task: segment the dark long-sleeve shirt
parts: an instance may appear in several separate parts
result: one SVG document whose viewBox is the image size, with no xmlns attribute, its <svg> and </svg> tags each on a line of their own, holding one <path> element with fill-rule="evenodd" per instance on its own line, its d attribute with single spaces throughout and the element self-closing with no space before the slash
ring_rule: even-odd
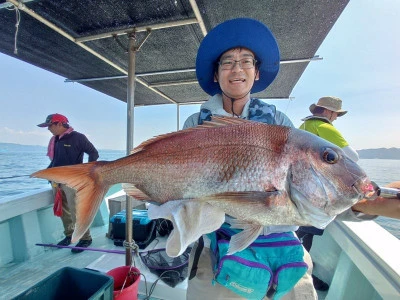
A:
<svg viewBox="0 0 400 300">
<path fill-rule="evenodd" d="M 78 164 L 83 163 L 83 159 L 84 153 L 88 154 L 88 162 L 95 161 L 99 158 L 98 152 L 91 142 L 87 138 L 86 136 L 76 131 L 73 131 L 70 133 L 62 136 L 60 140 L 58 136 L 55 139 L 54 152 L 54 156 L 52 161 L 48 167 L 54 167 L 70 165 Z"/>
</svg>

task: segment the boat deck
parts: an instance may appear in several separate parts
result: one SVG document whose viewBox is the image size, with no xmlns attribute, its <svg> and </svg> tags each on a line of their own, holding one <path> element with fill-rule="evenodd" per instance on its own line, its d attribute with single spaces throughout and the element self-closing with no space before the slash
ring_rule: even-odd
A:
<svg viewBox="0 0 400 300">
<path fill-rule="evenodd" d="M 37 256 L 32 260 L 27 261 L 20 263 L 13 263 L 0 267 L 0 288 L 1 292 L 0 299 L 11 299 L 15 297 L 58 270 L 66 266 L 78 268 L 86 268 L 102 272 L 106 272 L 114 268 L 125 265 L 125 254 L 108 253 L 99 251 L 86 251 L 76 254 L 71 253 L 70 248 L 62 248 L 46 247 L 44 253 Z M 187 279 L 173 288 L 170 287 L 161 281 L 144 266 L 140 259 L 135 258 L 135 266 L 141 271 L 142 275 L 140 281 L 138 299 L 150 299 L 154 300 L 161 299 L 182 300 L 186 298 Z M 98 250 L 115 250 L 124 251 L 123 247 L 115 246 L 112 240 L 106 237 L 108 230 L 108 226 L 91 227 L 91 232 L 93 239 L 93 244 L 89 247 Z M 165 237 L 157 237 L 147 248 L 142 251 L 165 247 Z M 324 299 L 327 292 L 318 292 L 319 299 Z"/>
<path fill-rule="evenodd" d="M 0 299 L 11 299 L 15 297 L 58 270 L 66 266 L 78 268 L 86 268 L 96 270 L 102 272 L 106 272 L 114 268 L 125 265 L 125 254 L 108 253 L 97 251 L 85 251 L 77 254 L 71 253 L 70 249 L 46 247 L 46 251 L 30 260 L 20 263 L 13 263 L 0 267 Z M 149 295 L 153 299 L 172 299 L 177 300 L 186 298 L 186 294 L 187 280 L 179 284 L 173 289 L 160 280 L 157 281 L 158 277 L 149 272 L 149 271 L 138 258 L 135 258 L 135 265 L 142 273 L 139 286 L 139 299 L 144 299 Z M 115 250 L 119 250 L 124 252 L 124 247 L 119 247 L 114 245 L 112 240 L 106 237 L 108 230 L 108 226 L 91 227 L 91 232 L 93 239 L 93 244 L 89 247 L 94 249 Z M 162 248 L 165 246 L 165 238 L 161 237 L 157 237 L 143 252 L 151 249 Z M 152 284 L 155 284 L 155 288 L 151 289 Z M 152 295 L 148 294 L 152 289 Z"/>
</svg>

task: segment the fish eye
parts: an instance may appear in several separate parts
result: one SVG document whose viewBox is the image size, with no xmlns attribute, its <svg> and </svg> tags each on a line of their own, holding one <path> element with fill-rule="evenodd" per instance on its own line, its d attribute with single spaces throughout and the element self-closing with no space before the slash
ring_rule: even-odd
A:
<svg viewBox="0 0 400 300">
<path fill-rule="evenodd" d="M 334 164 L 338 161 L 339 157 L 339 155 L 333 150 L 329 148 L 326 148 L 323 153 L 323 160 L 329 164 Z"/>
</svg>

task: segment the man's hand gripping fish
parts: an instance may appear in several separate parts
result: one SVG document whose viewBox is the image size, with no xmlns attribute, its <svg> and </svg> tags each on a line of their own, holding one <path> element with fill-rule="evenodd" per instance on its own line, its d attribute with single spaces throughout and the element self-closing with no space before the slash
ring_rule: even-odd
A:
<svg viewBox="0 0 400 300">
<path fill-rule="evenodd" d="M 167 240 L 167 253 L 171 256 L 177 256 L 202 235 L 218 229 L 224 221 L 226 214 L 236 218 L 235 227 L 245 229 L 231 238 L 230 253 L 244 249 L 260 234 L 264 225 L 311 225 L 322 229 L 339 214 L 373 191 L 373 186 L 362 169 L 345 155 L 340 148 L 308 132 L 283 126 L 271 125 L 234 118 L 214 117 L 211 121 L 199 126 L 159 136 L 144 142 L 133 150 L 129 156 L 109 162 L 103 161 L 48 169 L 35 172 L 32 176 L 65 184 L 77 190 L 77 219 L 72 241 L 77 241 L 89 227 L 109 187 L 123 182 L 126 193 L 137 199 L 155 203 L 148 212 L 151 218 L 168 218 L 173 222 L 174 230 Z"/>
</svg>

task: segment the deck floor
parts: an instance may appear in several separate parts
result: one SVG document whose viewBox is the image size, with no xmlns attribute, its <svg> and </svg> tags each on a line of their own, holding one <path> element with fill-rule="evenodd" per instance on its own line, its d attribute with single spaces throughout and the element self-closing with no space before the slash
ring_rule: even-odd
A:
<svg viewBox="0 0 400 300">
<path fill-rule="evenodd" d="M 20 263 L 12 263 L 0 268 L 0 300 L 6 300 L 11 299 L 30 288 L 34 285 L 55 272 L 64 267 L 86 268 L 96 270 L 102 272 L 106 272 L 116 267 L 125 265 L 125 254 L 120 254 L 108 253 L 97 251 L 86 251 L 76 254 L 71 253 L 70 249 L 62 249 L 47 247 L 43 253 L 35 257 L 31 260 Z M 148 296 L 153 300 L 161 299 L 182 300 L 186 299 L 187 279 L 173 288 L 168 286 L 160 280 L 146 268 L 138 258 L 135 258 L 135 266 L 140 270 L 142 274 L 139 286 L 139 299 L 144 299 Z M 93 243 L 89 248 L 111 250 L 117 250 L 124 251 L 123 247 L 115 246 L 112 240 L 106 237 L 108 226 L 90 228 L 93 239 Z M 165 247 L 165 238 L 157 237 L 144 251 L 152 249 Z M 320 300 L 325 298 L 327 292 L 318 292 L 318 296 Z M 152 294 L 148 295 L 150 290 L 152 290 Z M 155 288 L 150 287 L 154 284 Z"/>
<path fill-rule="evenodd" d="M 85 251 L 77 254 L 71 253 L 70 249 L 60 249 L 51 247 L 47 247 L 43 253 L 35 257 L 31 260 L 20 263 L 11 263 L 0 268 L 0 299 L 11 299 L 30 288 L 34 285 L 55 272 L 64 267 L 87 268 L 105 272 L 117 267 L 125 265 L 125 255 L 108 253 L 96 251 Z M 124 247 L 119 247 L 114 245 L 112 240 L 106 237 L 108 226 L 91 228 L 93 242 L 90 248 L 112 250 L 120 250 L 124 251 Z M 139 289 L 139 299 L 144 299 L 146 296 L 146 288 L 145 281 L 147 284 L 147 294 L 150 290 L 150 286 L 157 280 L 157 277 L 149 272 L 139 259 L 135 259 L 135 265 L 142 273 Z M 155 285 L 156 287 L 153 291 L 151 299 L 168 299 L 170 298 L 159 297 L 165 294 L 175 293 L 177 290 L 171 288 L 161 281 L 157 281 Z M 165 239 L 157 237 L 145 250 L 165 247 Z M 185 297 L 187 280 L 177 285 L 181 295 L 179 298 Z"/>
</svg>

